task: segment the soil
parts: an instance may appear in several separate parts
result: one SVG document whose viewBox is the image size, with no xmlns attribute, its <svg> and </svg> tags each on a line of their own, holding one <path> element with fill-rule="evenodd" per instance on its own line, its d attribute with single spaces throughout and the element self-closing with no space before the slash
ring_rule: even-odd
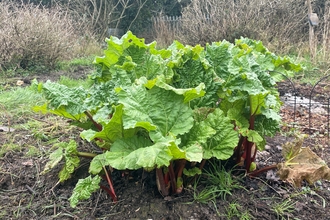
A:
<svg viewBox="0 0 330 220">
<path fill-rule="evenodd" d="M 88 176 L 88 159 L 82 160 L 81 166 L 77 169 L 71 179 L 63 183 L 58 183 L 57 174 L 60 168 L 44 175 L 40 174 L 48 160 L 47 157 L 52 145 L 47 137 L 51 137 L 57 141 L 66 141 L 74 138 L 79 144 L 80 148 L 90 148 L 90 144 L 85 142 L 79 138 L 79 132 L 76 128 L 68 126 L 66 122 L 59 118 L 55 121 L 53 116 L 36 114 L 32 118 L 11 118 L 11 125 L 14 126 L 25 123 L 29 120 L 33 120 L 44 123 L 45 128 L 40 131 L 44 136 L 36 135 L 35 131 L 24 129 L 18 129 L 11 131 L 3 129 L 0 133 L 0 145 L 11 143 L 19 144 L 21 149 L 8 151 L 0 159 L 0 219 L 169 219 L 263 219 L 267 220 L 278 219 L 330 219 L 330 181 L 321 180 L 310 186 L 304 182 L 301 188 L 295 188 L 290 183 L 279 180 L 276 176 L 276 169 L 266 172 L 255 178 L 233 172 L 232 176 L 240 182 L 241 188 L 235 189 L 224 199 L 219 198 L 214 202 L 202 202 L 194 201 L 194 191 L 192 186 L 187 186 L 180 195 L 164 198 L 157 190 L 154 173 L 141 170 L 130 172 L 126 175 L 118 171 L 112 173 L 113 182 L 119 200 L 115 204 L 104 190 L 100 190 L 89 199 L 81 202 L 75 209 L 71 208 L 68 200 L 78 179 Z M 291 106 L 284 104 L 281 113 L 284 122 L 282 129 L 275 137 L 267 138 L 266 150 L 257 154 L 257 165 L 259 169 L 282 161 L 281 149 L 283 144 L 294 139 L 290 134 L 295 130 L 299 130 L 304 133 L 309 133 L 309 137 L 305 140 L 304 145 L 309 147 L 330 165 L 330 154 L 327 119 L 329 115 L 312 112 L 312 127 L 307 123 L 310 112 L 301 106 L 295 109 Z M 311 87 L 306 84 L 295 84 L 296 90 L 294 91 L 289 82 L 283 82 L 278 85 L 281 94 L 299 92 L 300 96 L 308 97 Z M 52 80 L 58 79 L 62 73 L 57 72 L 38 76 L 39 81 Z M 69 75 L 74 78 L 84 78 L 88 71 L 78 71 Z M 327 86 L 322 85 L 317 88 L 317 92 L 324 95 L 328 93 Z M 24 77 L 25 85 L 29 83 L 35 76 Z M 33 145 L 38 151 L 33 156 L 29 156 Z M 0 125 L 6 125 L 8 121 L 1 117 Z M 317 101 L 325 102 L 326 98 L 318 96 Z M 248 212 L 251 218 L 244 218 L 243 214 Z M 200 192 L 203 188 L 203 184 L 196 188 Z M 232 204 L 240 204 L 236 206 Z"/>
</svg>

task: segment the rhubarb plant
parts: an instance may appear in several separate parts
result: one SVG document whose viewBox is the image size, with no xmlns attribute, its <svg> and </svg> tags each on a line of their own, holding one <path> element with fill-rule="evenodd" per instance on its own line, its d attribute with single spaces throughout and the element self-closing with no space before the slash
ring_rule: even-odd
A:
<svg viewBox="0 0 330 220">
<path fill-rule="evenodd" d="M 35 107 L 36 111 L 55 114 L 70 119 L 72 124 L 82 128 L 81 137 L 89 142 L 93 142 L 102 150 L 98 152 L 79 152 L 76 148 L 68 153 L 62 145 L 51 155 L 51 159 L 44 172 L 47 172 L 64 158 L 70 176 L 79 164 L 78 156 L 92 157 L 89 169 L 90 176 L 78 182 L 70 199 L 71 206 L 75 207 L 80 200 L 88 198 L 100 186 L 102 178 L 107 181 L 108 187 L 101 185 L 112 197 L 115 202 L 117 199 L 111 177 L 111 170 L 130 170 L 143 169 L 156 172 L 158 188 L 163 196 L 179 193 L 183 190 L 186 178 L 200 174 L 206 161 L 212 158 L 219 160 L 236 159 L 237 163 L 249 170 L 254 159 L 256 150 L 263 150 L 265 143 L 264 136 L 272 136 L 279 129 L 280 117 L 278 113 L 281 105 L 275 82 L 300 70 L 300 66 L 293 63 L 288 57 L 280 57 L 270 52 L 258 41 L 242 38 L 234 44 L 225 41 L 213 43 L 205 47 L 184 45 L 177 41 L 165 49 L 158 49 L 155 42 L 147 44 L 129 32 L 120 39 L 113 37 L 107 39 L 108 46 L 102 57 L 96 57 L 95 62 L 99 70 L 90 76 L 95 82 L 89 89 L 71 88 L 49 81 L 39 84 L 39 89 L 48 100 L 44 105 Z M 71 161 L 69 157 L 74 158 L 74 165 Z M 62 156 L 55 158 L 54 154 Z"/>
</svg>

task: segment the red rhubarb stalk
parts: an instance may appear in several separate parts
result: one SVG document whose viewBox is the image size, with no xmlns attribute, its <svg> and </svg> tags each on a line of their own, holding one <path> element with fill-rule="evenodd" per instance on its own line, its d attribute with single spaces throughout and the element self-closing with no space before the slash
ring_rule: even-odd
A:
<svg viewBox="0 0 330 220">
<path fill-rule="evenodd" d="M 112 181 L 110 176 L 107 171 L 105 167 L 103 165 L 103 168 L 105 172 L 106 178 L 110 188 L 110 195 L 115 203 L 116 201 L 117 203 L 117 197 L 115 193 Z"/>
</svg>

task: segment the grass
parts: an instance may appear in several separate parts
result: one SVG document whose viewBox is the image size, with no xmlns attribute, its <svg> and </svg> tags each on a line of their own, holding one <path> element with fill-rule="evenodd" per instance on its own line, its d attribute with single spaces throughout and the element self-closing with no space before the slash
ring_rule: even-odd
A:
<svg viewBox="0 0 330 220">
<path fill-rule="evenodd" d="M 231 219 L 235 218 L 241 220 L 247 220 L 254 219 L 248 211 L 243 211 L 242 213 L 242 208 L 237 202 L 233 201 L 224 209 L 226 209 L 226 213 L 224 217 L 226 217 L 226 219 Z"/>
<path fill-rule="evenodd" d="M 294 80 L 299 82 L 300 83 L 304 83 L 312 85 L 315 85 L 321 78 L 326 76 L 330 74 L 330 67 L 329 69 L 330 64 L 328 60 L 325 60 L 321 57 L 317 57 L 315 62 L 312 61 L 309 54 L 307 54 L 299 58 L 295 56 L 294 55 L 296 62 L 300 63 L 303 67 L 303 70 L 294 77 Z M 328 80 L 329 82 L 329 77 Z"/>
<path fill-rule="evenodd" d="M 89 79 L 73 79 L 66 76 L 61 76 L 58 82 L 59 83 L 63 85 L 65 85 L 70 88 L 81 86 L 84 88 L 88 88 L 92 85 L 93 81 Z"/>
<path fill-rule="evenodd" d="M 41 118 L 38 115 L 38 113 L 34 112 L 32 108 L 37 105 L 43 105 L 46 100 L 36 90 L 36 85 L 34 83 L 29 87 L 15 87 L 5 90 L 0 90 L 0 126 L 4 126 L 15 129 L 5 134 L 7 135 L 0 141 L 0 158 L 6 153 L 12 151 L 20 151 L 24 148 L 26 148 L 26 156 L 30 157 L 43 155 L 45 153 L 44 146 L 47 145 L 52 145 L 64 132 L 69 132 L 70 126 L 64 131 L 61 126 L 65 121 L 53 115 L 46 115 Z M 85 80 L 75 80 L 62 76 L 59 82 L 70 87 L 79 85 L 87 88 L 91 83 L 91 81 Z M 23 131 L 25 137 L 24 141 L 20 138 L 19 138 Z"/>
<path fill-rule="evenodd" d="M 219 163 L 210 163 L 210 169 L 204 169 L 204 176 L 195 181 L 193 188 L 193 201 L 204 204 L 213 204 L 214 207 L 219 217 L 223 216 L 218 210 L 216 202 L 218 198 L 219 199 L 226 201 L 227 197 L 228 196 L 232 195 L 232 191 L 236 189 L 245 189 L 236 178 L 232 174 L 232 170 L 226 171 L 219 161 Z M 244 220 L 247 220 L 252 218 L 250 214 L 246 211 L 242 212 L 237 209 L 242 207 L 236 203 L 230 203 L 228 207 L 226 215 L 225 215 L 227 219 L 237 218 Z M 203 187 L 200 191 L 196 185 L 202 185 L 198 183 L 202 183 Z"/>
<path fill-rule="evenodd" d="M 45 100 L 42 96 L 35 91 L 29 87 L 25 88 L 17 87 L 19 88 L 12 88 L 12 89 L 0 92 L 0 107 L 1 111 L 0 114 L 0 118 L 4 119 L 8 119 L 8 117 L 15 118 L 15 121 L 22 117 L 28 117 L 34 114 L 36 114 L 32 111 L 32 107 L 36 105 L 41 105 Z"/>
<path fill-rule="evenodd" d="M 232 170 L 226 171 L 224 167 L 220 163 L 216 164 L 214 163 L 210 163 L 210 168 L 209 170 L 205 169 L 206 178 L 204 184 L 209 185 L 207 186 L 215 187 L 217 193 L 217 197 L 222 198 L 220 199 L 226 200 L 226 197 L 231 194 L 232 191 L 236 189 L 244 189 L 244 188 L 240 183 L 237 178 L 235 178 L 232 174 Z"/>
<path fill-rule="evenodd" d="M 22 148 L 23 147 L 18 144 L 11 142 L 10 143 L 6 143 L 1 146 L 0 149 L 0 157 L 3 157 L 4 154 L 10 151 L 21 151 Z"/>
<path fill-rule="evenodd" d="M 61 71 L 71 72 L 77 69 L 77 68 L 84 67 L 94 67 L 93 60 L 94 62 L 95 57 L 93 54 L 92 56 L 76 58 L 68 61 L 63 61 L 58 63 L 56 67 L 57 70 L 63 70 Z"/>
<path fill-rule="evenodd" d="M 291 212 L 295 211 L 295 203 L 297 202 L 294 202 L 290 199 L 285 199 L 284 201 L 279 203 L 275 203 L 271 210 L 275 212 L 277 216 L 277 219 L 289 219 L 289 218 L 288 214 L 293 213 Z"/>
</svg>

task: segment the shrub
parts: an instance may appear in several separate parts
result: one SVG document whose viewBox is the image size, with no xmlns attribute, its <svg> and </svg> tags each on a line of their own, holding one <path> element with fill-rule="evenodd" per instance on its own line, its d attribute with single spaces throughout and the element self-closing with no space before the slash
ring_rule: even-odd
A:
<svg viewBox="0 0 330 220">
<path fill-rule="evenodd" d="M 0 69 L 19 68 L 26 69 L 37 66 L 52 68 L 59 60 L 71 58 L 77 50 L 77 36 L 75 30 L 75 22 L 68 17 L 66 13 L 59 8 L 47 9 L 43 7 L 30 4 L 18 4 L 10 2 L 0 2 Z"/>
<path fill-rule="evenodd" d="M 179 41 L 192 45 L 199 44 L 204 44 L 225 39 L 231 42 L 242 36 L 263 41 L 269 48 L 282 52 L 286 52 L 291 49 L 289 45 L 299 44 L 303 40 L 308 40 L 308 26 L 306 13 L 307 9 L 305 5 L 293 0 L 276 2 L 272 1 L 261 2 L 257 0 L 243 0 L 235 1 L 213 0 L 192 0 L 190 4 L 182 10 L 182 17 L 179 29 L 174 33 L 168 34 Z M 156 33 L 164 33 L 160 30 L 155 30 Z M 162 30 L 166 30 L 163 26 L 159 26 Z M 161 39 L 163 36 L 157 36 L 157 39 Z"/>
</svg>

